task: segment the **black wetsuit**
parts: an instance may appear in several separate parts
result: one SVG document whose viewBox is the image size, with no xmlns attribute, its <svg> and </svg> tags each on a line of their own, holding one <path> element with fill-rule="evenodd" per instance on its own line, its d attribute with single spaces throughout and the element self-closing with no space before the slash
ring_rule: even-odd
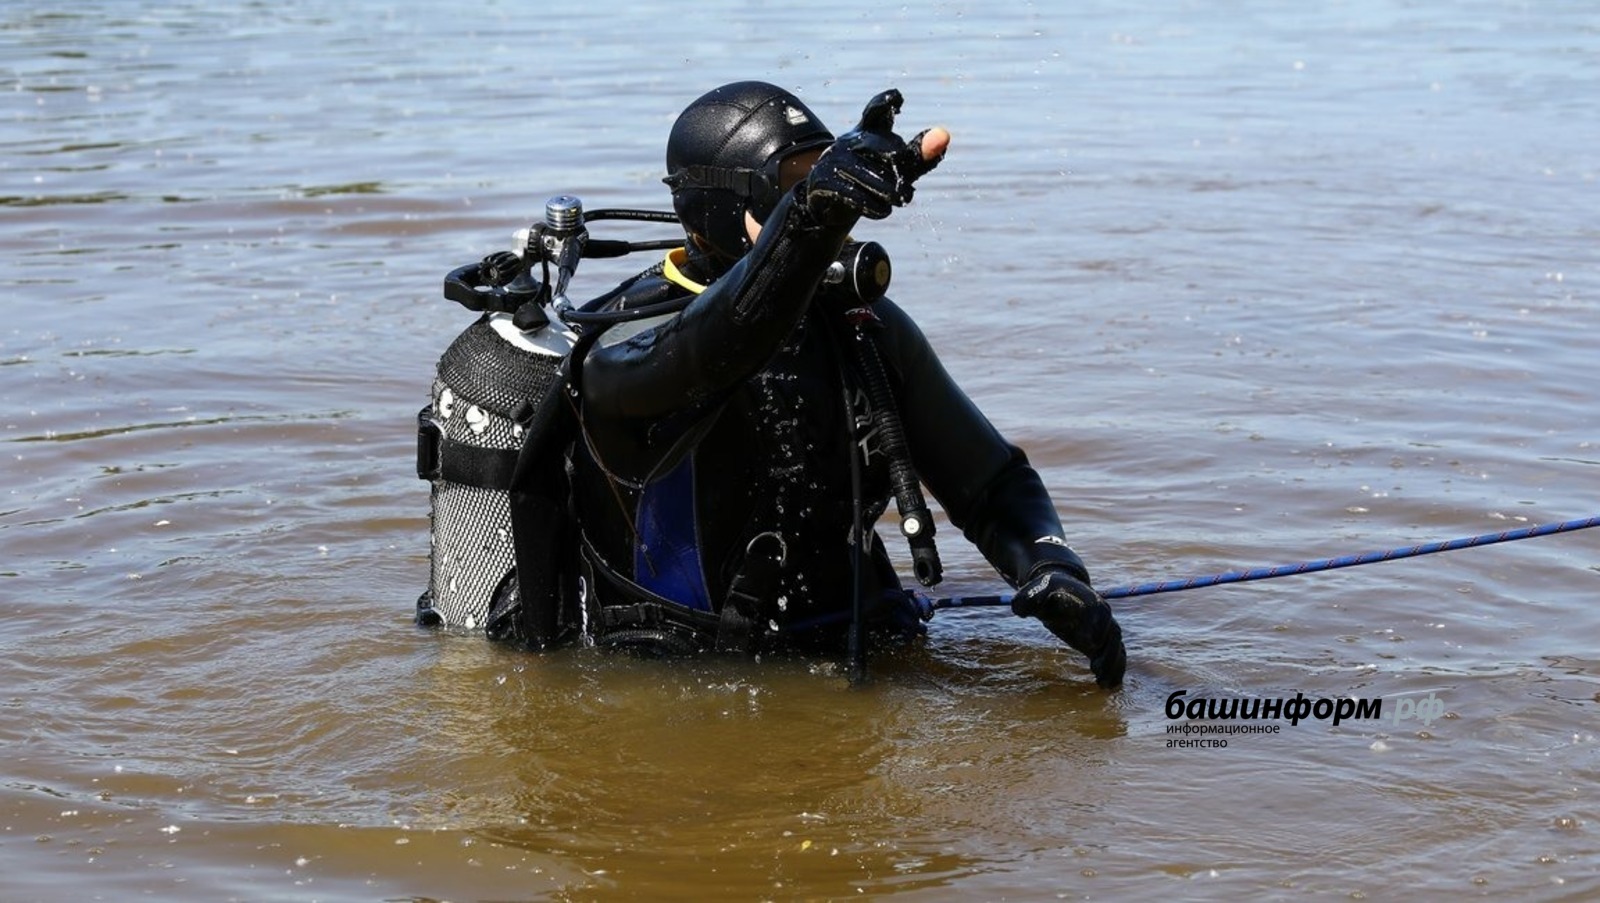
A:
<svg viewBox="0 0 1600 903">
<path fill-rule="evenodd" d="M 845 237 L 819 225 L 791 197 L 780 203 L 753 249 L 671 320 L 620 342 L 593 348 L 579 366 L 583 434 L 574 449 L 574 498 L 586 548 L 590 630 L 603 635 L 669 627 L 678 635 L 695 634 L 699 645 L 714 645 L 731 589 L 751 623 L 735 644 L 753 648 L 830 643 L 840 637 L 852 607 L 852 453 L 858 453 L 862 504 L 868 527 L 886 507 L 891 487 L 882 448 L 870 431 L 866 395 L 848 350 L 847 301 L 818 284 Z M 896 398 L 915 469 L 950 519 L 1013 586 L 1044 562 L 1055 562 L 1082 572 L 1082 563 L 1061 539 L 1061 525 L 1049 495 L 1021 450 L 1006 441 L 950 378 L 915 323 L 889 299 L 872 303 L 878 344 Z M 869 623 L 906 630 L 916 625 L 882 543 L 873 536 L 871 563 L 863 567 Z M 688 291 L 652 274 L 621 293 L 625 303 L 651 302 Z M 781 567 L 772 567 L 773 550 L 781 551 Z"/>
</svg>

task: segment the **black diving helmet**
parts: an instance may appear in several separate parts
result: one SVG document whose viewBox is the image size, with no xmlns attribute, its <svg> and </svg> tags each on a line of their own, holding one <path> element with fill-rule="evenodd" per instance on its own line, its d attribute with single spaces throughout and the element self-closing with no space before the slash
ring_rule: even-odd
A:
<svg viewBox="0 0 1600 903">
<path fill-rule="evenodd" d="M 675 210 L 686 231 L 722 270 L 751 249 L 743 217 L 746 212 L 763 225 L 786 190 L 781 170 L 784 159 L 831 144 L 834 137 L 811 110 L 792 93 L 766 82 L 748 81 L 720 86 L 696 100 L 679 115 L 670 134 L 666 156 L 667 175 L 663 181 L 672 188 Z"/>
</svg>

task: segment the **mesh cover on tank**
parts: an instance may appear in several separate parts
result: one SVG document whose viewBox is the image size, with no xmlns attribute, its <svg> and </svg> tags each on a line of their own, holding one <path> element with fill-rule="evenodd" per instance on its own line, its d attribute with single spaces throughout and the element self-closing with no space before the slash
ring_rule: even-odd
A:
<svg viewBox="0 0 1600 903">
<path fill-rule="evenodd" d="M 460 334 L 440 359 L 432 397 L 433 414 L 447 440 L 477 447 L 515 451 L 522 446 L 522 430 L 513 416 L 540 399 L 553 380 L 562 357 L 523 350 L 503 340 L 486 321 L 479 321 Z M 430 493 L 431 543 L 430 587 L 433 608 L 446 625 L 481 629 L 497 588 L 514 566 L 509 492 L 437 479 Z"/>
</svg>

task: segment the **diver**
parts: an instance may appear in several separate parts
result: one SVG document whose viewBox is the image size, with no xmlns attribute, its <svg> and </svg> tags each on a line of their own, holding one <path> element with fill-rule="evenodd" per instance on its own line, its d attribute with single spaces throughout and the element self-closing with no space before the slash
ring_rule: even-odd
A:
<svg viewBox="0 0 1600 903">
<path fill-rule="evenodd" d="M 607 295 L 613 310 L 690 299 L 678 314 L 573 352 L 570 388 L 580 432 L 570 450 L 571 504 L 576 516 L 583 631 L 596 645 L 659 654 L 700 651 L 839 650 L 847 644 L 916 638 L 924 628 L 912 594 L 902 587 L 885 544 L 872 527 L 894 499 L 925 485 L 954 524 L 1014 588 L 1014 613 L 1037 619 L 1084 656 L 1100 686 L 1119 686 L 1126 660 L 1120 627 L 1065 538 L 1053 501 L 1023 451 L 1006 440 L 953 381 L 912 319 L 888 297 L 865 301 L 825 278 L 860 218 L 881 219 L 912 199 L 914 183 L 941 162 L 950 134 L 937 127 L 904 142 L 892 129 L 902 97 L 892 90 L 871 99 L 858 128 L 838 138 L 790 91 L 750 80 L 716 88 L 688 105 L 671 129 L 665 158 L 674 209 L 686 232 L 685 246 Z M 924 584 L 939 579 L 932 522 L 917 498 L 901 520 Z"/>
</svg>

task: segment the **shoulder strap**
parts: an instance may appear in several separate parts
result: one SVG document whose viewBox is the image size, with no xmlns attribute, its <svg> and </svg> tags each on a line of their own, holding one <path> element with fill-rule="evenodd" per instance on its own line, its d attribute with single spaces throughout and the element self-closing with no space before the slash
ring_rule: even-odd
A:
<svg viewBox="0 0 1600 903">
<path fill-rule="evenodd" d="M 575 549 L 565 456 L 579 429 L 575 403 L 578 364 L 604 329 L 597 329 L 581 335 L 543 395 L 537 400 L 523 425 L 525 437 L 510 478 L 512 536 L 519 602 L 514 612 L 499 613 L 514 620 L 509 636 L 535 649 L 544 649 L 572 639 L 578 620 L 569 609 L 575 575 Z"/>
</svg>

